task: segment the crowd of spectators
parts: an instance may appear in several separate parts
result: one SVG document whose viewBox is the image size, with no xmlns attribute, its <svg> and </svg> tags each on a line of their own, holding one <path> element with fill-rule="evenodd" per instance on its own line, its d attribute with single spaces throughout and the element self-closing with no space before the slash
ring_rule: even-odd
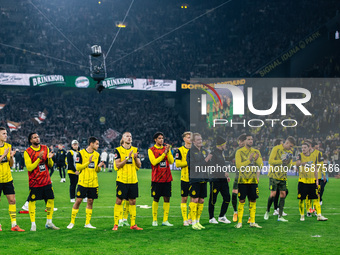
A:
<svg viewBox="0 0 340 255">
<path fill-rule="evenodd" d="M 93 89 L 80 90 L 76 89 L 35 88 L 16 88 L 10 89 L 3 88 L 0 97 L 0 102 L 6 104 L 0 113 L 1 126 L 7 126 L 7 120 L 22 123 L 21 128 L 10 133 L 10 141 L 14 148 L 24 148 L 28 146 L 27 137 L 30 132 L 35 131 L 40 135 L 42 144 L 54 145 L 61 143 L 69 148 L 71 140 L 77 139 L 82 147 L 86 147 L 88 137 L 95 136 L 99 139 L 102 148 L 106 147 L 113 148 L 119 146 L 121 135 L 117 136 L 112 142 L 105 142 L 103 135 L 108 129 L 112 129 L 121 134 L 127 131 L 132 133 L 135 146 L 146 149 L 153 145 L 152 135 L 159 130 L 165 133 L 167 143 L 176 145 L 181 143 L 181 134 L 185 129 L 183 122 L 172 106 L 167 104 L 163 94 L 156 92 L 124 92 L 120 90 L 117 94 L 111 89 L 99 94 Z M 47 110 L 47 118 L 42 124 L 36 124 L 31 118 L 37 117 L 38 111 Z"/>
<path fill-rule="evenodd" d="M 2 2 L 0 19 L 2 26 L 0 33 L 1 43 L 24 49 L 24 51 L 0 45 L 0 68 L 7 72 L 48 73 L 70 75 L 79 75 L 88 74 L 90 46 L 96 44 L 100 45 L 106 54 L 117 34 L 115 42 L 106 59 L 109 75 L 116 77 L 145 77 L 181 79 L 188 79 L 192 77 L 248 77 L 268 62 L 317 29 L 337 14 L 340 7 L 339 1 L 335 0 L 320 1 L 316 0 L 281 1 L 275 0 L 246 0 L 225 2 L 225 0 L 211 1 L 198 0 L 186 2 L 188 8 L 181 8 L 183 1 L 134 1 L 126 20 L 126 28 L 122 28 L 118 34 L 117 22 L 122 21 L 130 5 L 129 1 L 93 1 L 60 1 L 26 0 L 16 2 L 7 0 Z M 153 44 L 147 44 L 154 40 Z"/>
</svg>

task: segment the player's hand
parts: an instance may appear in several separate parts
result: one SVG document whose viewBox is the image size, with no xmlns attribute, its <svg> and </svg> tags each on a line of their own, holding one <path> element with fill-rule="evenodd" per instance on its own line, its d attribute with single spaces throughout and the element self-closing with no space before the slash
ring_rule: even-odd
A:
<svg viewBox="0 0 340 255">
<path fill-rule="evenodd" d="M 49 159 L 53 157 L 54 155 L 53 151 L 52 153 L 51 151 L 48 155 L 48 157 Z"/>
<path fill-rule="evenodd" d="M 168 143 L 165 147 L 165 149 L 164 153 L 167 155 L 170 149 L 170 145 Z"/>
<path fill-rule="evenodd" d="M 256 152 L 254 160 L 256 161 L 259 157 L 259 154 L 257 153 Z"/>
<path fill-rule="evenodd" d="M 80 174 L 79 171 L 75 171 L 75 175 L 79 175 Z"/>
<path fill-rule="evenodd" d="M 208 154 L 208 155 L 205 159 L 206 163 L 207 162 L 211 160 L 213 155 L 212 154 Z"/>
<path fill-rule="evenodd" d="M 10 157 L 13 158 L 14 154 L 15 156 L 16 151 L 14 150 L 10 152 Z"/>
<path fill-rule="evenodd" d="M 137 159 L 139 152 L 138 152 L 134 154 L 133 156 L 136 160 Z"/>
<path fill-rule="evenodd" d="M 43 159 L 44 151 L 43 150 L 39 153 L 38 158 L 42 160 Z"/>
<path fill-rule="evenodd" d="M 133 151 L 134 150 L 131 150 L 128 157 L 131 158 Z"/>
<path fill-rule="evenodd" d="M 319 184 L 318 179 L 316 179 L 316 185 L 318 189 Z"/>
<path fill-rule="evenodd" d="M 6 148 L 4 151 L 3 155 L 6 156 L 8 154 L 9 150 L 9 148 Z"/>
<path fill-rule="evenodd" d="M 93 162 L 92 161 L 93 156 L 92 154 L 89 158 L 89 163 Z"/>
<path fill-rule="evenodd" d="M 252 161 L 254 154 L 255 153 L 251 153 L 249 157 L 249 160 Z"/>
</svg>

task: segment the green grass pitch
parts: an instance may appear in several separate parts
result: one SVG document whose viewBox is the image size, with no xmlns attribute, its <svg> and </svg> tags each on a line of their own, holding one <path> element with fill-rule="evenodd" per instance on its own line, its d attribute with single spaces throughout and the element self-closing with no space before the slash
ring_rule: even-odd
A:
<svg viewBox="0 0 340 255">
<path fill-rule="evenodd" d="M 297 177 L 289 177 L 289 194 L 286 200 L 285 210 L 289 223 L 277 222 L 277 216 L 271 216 L 267 222 L 263 218 L 269 193 L 267 176 L 261 176 L 259 185 L 260 197 L 257 202 L 256 221 L 263 229 L 250 229 L 246 223 L 249 213 L 246 205 L 242 229 L 234 229 L 235 223 L 212 225 L 208 223 L 208 199 L 206 199 L 204 210 L 201 219 L 201 224 L 207 226 L 205 230 L 195 231 L 188 227 L 183 227 L 180 206 L 180 171 L 173 171 L 173 179 L 172 194 L 169 221 L 175 225 L 171 227 L 151 227 L 152 217 L 151 209 L 137 208 L 137 224 L 145 229 L 141 231 L 134 231 L 126 227 L 119 228 L 117 232 L 112 231 L 113 223 L 113 208 L 115 201 L 115 173 L 103 172 L 99 174 L 99 199 L 95 200 L 91 224 L 98 229 L 84 229 L 86 204 L 81 204 L 75 226 L 71 231 L 66 228 L 70 220 L 72 204 L 69 199 L 69 178 L 66 183 L 60 183 L 59 173 L 55 172 L 52 178 L 55 195 L 55 205 L 58 209 L 53 216 L 53 223 L 62 229 L 55 231 L 45 229 L 46 215 L 43 201 L 38 201 L 36 217 L 37 232 L 30 232 L 30 220 L 28 214 L 17 214 L 17 222 L 27 232 L 19 233 L 10 231 L 10 219 L 8 213 L 8 203 L 6 197 L 2 194 L 0 205 L 0 221 L 3 230 L 0 234 L 0 254 L 337 254 L 339 250 L 338 242 L 340 221 L 339 188 L 340 180 L 332 179 L 326 186 L 323 200 L 322 213 L 330 219 L 326 222 L 317 222 L 316 217 L 306 218 L 306 222 L 299 222 L 299 216 L 297 194 Z M 150 195 L 151 169 L 142 169 L 138 172 L 140 196 L 137 200 L 137 205 L 152 205 L 152 199 Z M 13 173 L 16 194 L 18 212 L 28 195 L 28 179 L 27 172 Z M 158 223 L 162 222 L 163 210 L 161 201 L 158 213 Z M 220 195 L 215 208 L 215 218 L 218 215 L 221 203 Z M 227 214 L 228 219 L 232 219 L 233 208 L 230 204 Z"/>
</svg>

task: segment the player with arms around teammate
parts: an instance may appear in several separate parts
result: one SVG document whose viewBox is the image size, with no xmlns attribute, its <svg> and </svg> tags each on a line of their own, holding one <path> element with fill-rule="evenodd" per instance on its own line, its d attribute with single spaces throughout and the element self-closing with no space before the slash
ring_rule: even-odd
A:
<svg viewBox="0 0 340 255">
<path fill-rule="evenodd" d="M 249 201 L 250 221 L 250 227 L 263 228 L 255 223 L 256 205 L 256 200 L 258 197 L 259 192 L 258 190 L 258 186 L 260 171 L 263 166 L 262 158 L 259 150 L 253 148 L 253 136 L 247 133 L 244 147 L 240 149 L 236 152 L 236 167 L 239 172 L 238 187 L 239 191 L 238 224 L 234 227 L 238 228 L 242 228 L 242 219 L 244 211 L 245 199 L 247 196 Z"/>
<path fill-rule="evenodd" d="M 40 145 L 40 139 L 38 134 L 33 132 L 28 135 L 28 140 L 31 146 L 25 150 L 24 155 L 25 164 L 28 171 L 29 181 L 29 211 L 31 222 L 31 231 L 36 231 L 35 215 L 36 207 L 36 200 L 46 200 L 47 220 L 45 227 L 49 229 L 58 230 L 60 229 L 52 223 L 52 218 L 54 210 L 54 192 L 52 186 L 50 175 L 48 169 L 54 165 L 52 158 L 54 154 L 49 152 L 49 148 L 45 145 Z"/>
<path fill-rule="evenodd" d="M 6 143 L 7 139 L 7 132 L 4 127 L 0 127 L 0 198 L 2 191 L 7 198 L 9 205 L 9 213 L 11 221 L 11 231 L 17 231 L 21 232 L 25 231 L 18 226 L 16 222 L 16 206 L 15 193 L 11 171 L 10 169 L 13 165 L 13 157 L 16 152 L 11 150 L 12 148 L 10 144 Z M 1 224 L 0 225 L 0 231 L 2 231 Z"/>
<path fill-rule="evenodd" d="M 170 169 L 170 164 L 174 164 L 174 159 L 170 149 L 171 149 L 169 144 L 165 145 L 164 142 L 164 134 L 161 132 L 156 132 L 153 137 L 155 144 L 153 147 L 149 148 L 148 153 L 149 159 L 151 163 L 152 169 L 152 174 L 151 195 L 153 198 L 152 208 L 153 218 L 152 226 L 158 226 L 157 217 L 159 199 L 163 196 L 164 201 L 163 208 L 164 213 L 163 218 L 162 226 L 173 226 L 173 224 L 169 223 L 168 218 L 170 207 L 170 200 L 172 188 L 171 187 L 173 179 Z"/>
<path fill-rule="evenodd" d="M 79 173 L 79 177 L 77 191 L 77 197 L 72 209 L 71 221 L 67 228 L 71 230 L 74 226 L 76 216 L 79 210 L 79 207 L 85 197 L 87 197 L 86 217 L 85 228 L 95 229 L 95 227 L 90 224 L 92 213 L 94 199 L 98 199 L 98 178 L 97 173 L 101 171 L 101 168 L 104 164 L 104 162 L 100 162 L 100 155 L 97 151 L 99 147 L 99 140 L 95 137 L 90 137 L 88 140 L 88 145 L 86 149 L 81 149 L 77 155 L 76 162 L 76 169 Z"/>
<path fill-rule="evenodd" d="M 130 132 L 125 132 L 122 137 L 121 146 L 115 149 L 115 162 L 117 170 L 116 191 L 116 203 L 114 209 L 114 226 L 112 230 L 118 230 L 118 224 L 120 219 L 123 212 L 123 206 L 122 204 L 123 200 L 129 201 L 129 208 L 131 223 L 130 229 L 137 230 L 143 230 L 142 228 L 138 227 L 135 221 L 136 219 L 136 199 L 138 196 L 138 186 L 137 171 L 141 166 L 141 162 L 138 156 L 138 148 L 132 146 L 132 136 Z"/>
<path fill-rule="evenodd" d="M 317 158 L 316 154 L 310 154 L 310 146 L 307 142 L 302 145 L 302 153 L 299 154 L 296 164 L 299 172 L 298 192 L 299 206 L 300 216 L 300 221 L 305 221 L 304 214 L 304 201 L 307 197 L 312 200 L 316 209 L 317 213 L 317 221 L 325 221 L 329 219 L 321 215 L 321 207 L 318 198 L 318 174 L 316 162 L 317 162 Z"/>
<path fill-rule="evenodd" d="M 269 159 L 269 174 L 270 194 L 267 205 L 267 210 L 264 216 L 264 219 L 267 220 L 269 219 L 269 214 L 270 208 L 275 198 L 277 190 L 280 194 L 279 211 L 278 221 L 286 222 L 289 221 L 283 218 L 283 210 L 285 202 L 286 193 L 287 187 L 286 183 L 287 179 L 287 173 L 290 168 L 292 164 L 292 159 L 293 153 L 292 149 L 296 142 L 293 137 L 289 136 L 284 143 L 276 146 L 272 150 Z"/>
<path fill-rule="evenodd" d="M 178 149 L 175 155 L 176 155 L 176 167 L 181 167 L 181 209 L 183 220 L 183 225 L 185 226 L 189 226 L 191 222 L 191 219 L 190 212 L 188 216 L 187 213 L 187 200 L 189 192 L 189 175 L 188 164 L 186 160 L 188 151 L 191 147 L 191 139 L 192 133 L 188 131 L 183 133 L 182 137 L 185 144 L 185 145 L 179 148 Z"/>
</svg>

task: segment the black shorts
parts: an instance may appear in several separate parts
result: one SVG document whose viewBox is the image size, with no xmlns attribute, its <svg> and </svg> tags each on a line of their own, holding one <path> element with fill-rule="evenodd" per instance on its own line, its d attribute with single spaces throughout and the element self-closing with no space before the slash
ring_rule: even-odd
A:
<svg viewBox="0 0 340 255">
<path fill-rule="evenodd" d="M 151 187 L 151 195 L 152 197 L 157 199 L 161 197 L 161 196 L 166 197 L 171 197 L 172 191 L 172 186 L 171 182 L 167 182 L 163 183 L 152 182 Z"/>
<path fill-rule="evenodd" d="M 139 195 L 138 190 L 138 183 L 131 184 L 127 184 L 120 182 L 117 181 L 116 184 L 116 197 L 123 200 L 124 198 L 125 200 L 132 199 L 136 199 L 138 196 Z"/>
<path fill-rule="evenodd" d="M 189 182 L 181 181 L 181 197 L 188 197 L 189 193 L 189 189 L 190 185 Z"/>
<path fill-rule="evenodd" d="M 203 198 L 207 197 L 207 182 L 194 182 L 196 183 L 191 183 L 189 189 L 189 193 L 190 197 L 195 198 Z"/>
<path fill-rule="evenodd" d="M 86 197 L 92 199 L 97 199 L 98 197 L 98 187 L 84 187 L 80 185 L 78 185 L 77 190 L 77 194 L 76 192 L 77 198 L 84 198 Z"/>
<path fill-rule="evenodd" d="M 245 200 L 247 196 L 248 198 L 248 200 L 253 201 L 255 200 L 259 197 L 259 193 L 258 184 L 240 184 L 239 182 L 238 187 L 238 194 L 239 200 Z"/>
<path fill-rule="evenodd" d="M 47 185 L 42 187 L 30 187 L 29 200 L 29 201 L 33 201 L 47 199 L 54 199 L 54 193 L 53 189 L 52 184 Z"/>
<path fill-rule="evenodd" d="M 304 200 L 308 195 L 308 199 L 318 199 L 318 188 L 316 185 L 316 183 L 312 184 L 307 184 L 300 182 L 298 184 L 298 194 L 297 199 Z"/>
<path fill-rule="evenodd" d="M 269 178 L 269 187 L 270 191 L 286 191 L 287 189 L 287 185 L 286 181 L 282 180 L 278 180 L 274 178 Z"/>
<path fill-rule="evenodd" d="M 4 183 L 0 183 L 0 197 L 2 192 L 5 194 L 3 195 L 8 195 L 15 194 L 14 186 L 13 183 L 13 179 L 12 181 Z"/>
</svg>

